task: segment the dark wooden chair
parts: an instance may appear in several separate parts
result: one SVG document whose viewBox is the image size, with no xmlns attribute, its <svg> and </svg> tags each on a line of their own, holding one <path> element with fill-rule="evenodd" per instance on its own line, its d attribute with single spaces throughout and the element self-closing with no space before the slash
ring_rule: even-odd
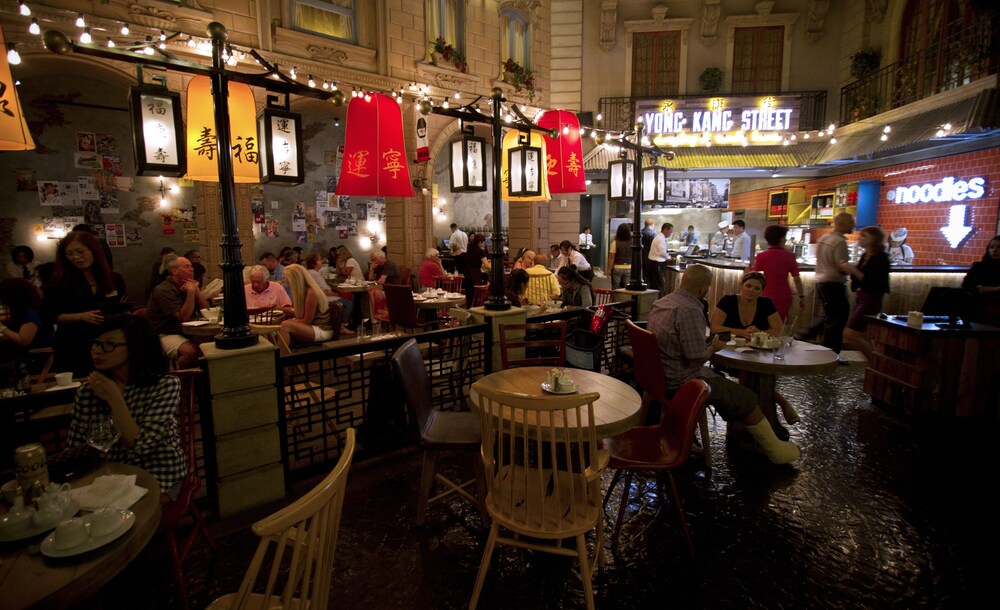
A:
<svg viewBox="0 0 1000 610">
<path fill-rule="evenodd" d="M 396 327 L 406 330 L 422 330 L 428 328 L 436 328 L 437 324 L 436 320 L 429 320 L 421 319 L 417 314 L 417 308 L 410 287 L 406 285 L 385 284 L 384 288 L 387 305 L 389 322 Z"/>
<path fill-rule="evenodd" d="M 459 293 L 464 294 L 463 285 L 463 277 L 434 276 L 435 288 L 441 289 L 453 293 Z"/>
<path fill-rule="evenodd" d="M 475 286 L 471 302 L 469 307 L 480 307 L 485 303 L 488 297 L 490 288 L 490 284 L 488 282 L 487 284 Z"/>
<path fill-rule="evenodd" d="M 545 323 L 505 324 L 499 325 L 500 335 L 502 365 L 503 369 L 522 366 L 566 366 L 566 340 L 567 324 L 563 321 Z M 511 355 L 512 350 L 518 351 Z"/>
</svg>

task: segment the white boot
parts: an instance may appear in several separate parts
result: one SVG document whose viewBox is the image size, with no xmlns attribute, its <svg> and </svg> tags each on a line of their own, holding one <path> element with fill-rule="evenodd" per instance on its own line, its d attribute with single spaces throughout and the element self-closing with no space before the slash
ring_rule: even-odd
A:
<svg viewBox="0 0 1000 610">
<path fill-rule="evenodd" d="M 754 425 L 746 425 L 747 429 L 752 435 L 771 462 L 775 464 L 786 464 L 797 460 L 801 454 L 799 447 L 793 443 L 779 440 L 775 435 L 770 423 L 765 419 Z"/>
</svg>

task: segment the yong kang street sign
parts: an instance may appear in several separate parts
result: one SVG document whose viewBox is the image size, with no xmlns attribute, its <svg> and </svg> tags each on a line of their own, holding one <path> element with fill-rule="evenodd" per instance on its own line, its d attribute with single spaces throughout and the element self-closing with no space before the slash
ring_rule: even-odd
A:
<svg viewBox="0 0 1000 610">
<path fill-rule="evenodd" d="M 641 119 L 652 142 L 658 146 L 769 145 L 779 144 L 799 129 L 800 111 L 800 98 L 796 96 L 735 96 L 680 99 L 644 99 L 635 101 L 635 116 Z"/>
</svg>

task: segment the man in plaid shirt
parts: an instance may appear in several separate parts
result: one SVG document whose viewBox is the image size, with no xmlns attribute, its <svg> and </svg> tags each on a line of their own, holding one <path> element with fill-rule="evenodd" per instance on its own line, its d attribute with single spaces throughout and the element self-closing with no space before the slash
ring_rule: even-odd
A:
<svg viewBox="0 0 1000 610">
<path fill-rule="evenodd" d="M 701 301 L 708 293 L 712 278 L 710 269 L 701 265 L 688 266 L 682 277 L 679 289 L 656 301 L 649 314 L 648 329 L 657 337 L 668 394 L 672 394 L 687 381 L 694 378 L 704 379 L 711 389 L 710 402 L 725 421 L 739 421 L 748 429 L 769 459 L 775 464 L 787 464 L 799 458 L 801 452 L 795 444 L 779 440 L 758 406 L 758 397 L 751 390 L 719 375 L 703 365 L 714 353 L 724 348 L 725 343 L 716 336 L 712 337 L 711 343 L 706 344 L 707 323 Z"/>
</svg>

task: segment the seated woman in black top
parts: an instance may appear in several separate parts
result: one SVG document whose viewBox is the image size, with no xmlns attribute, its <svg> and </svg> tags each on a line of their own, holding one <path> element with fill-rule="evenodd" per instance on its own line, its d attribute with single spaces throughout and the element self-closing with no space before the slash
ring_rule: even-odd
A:
<svg viewBox="0 0 1000 610">
<path fill-rule="evenodd" d="M 526 271 L 522 269 L 513 269 L 508 277 L 505 295 L 512 305 L 516 307 L 526 306 L 527 302 L 525 296 L 528 284 L 529 278 Z"/>
<path fill-rule="evenodd" d="M 873 226 L 862 228 L 858 244 L 865 250 L 857 266 L 844 262 L 839 265 L 841 271 L 851 276 L 851 288 L 856 294 L 854 304 L 843 335 L 852 345 L 856 345 L 870 362 L 874 347 L 867 337 L 868 320 L 865 316 L 881 313 L 883 297 L 889 292 L 889 278 L 890 260 L 884 246 L 885 234 L 880 228 Z"/>
<path fill-rule="evenodd" d="M 981 260 L 974 263 L 965 277 L 962 284 L 963 288 L 972 292 L 976 299 L 976 321 L 994 326 L 1000 326 L 1000 234 L 990 240 L 986 252 Z"/>
<path fill-rule="evenodd" d="M 770 299 L 760 295 L 766 285 L 764 274 L 760 272 L 749 272 L 742 275 L 739 295 L 726 295 L 720 299 L 710 318 L 711 332 L 715 334 L 729 332 L 734 336 L 749 339 L 754 332 L 767 332 L 771 334 L 781 334 L 783 323 L 776 307 Z M 781 408 L 787 424 L 797 424 L 801 419 L 799 415 L 783 396 L 775 391 L 775 400 Z"/>
</svg>

